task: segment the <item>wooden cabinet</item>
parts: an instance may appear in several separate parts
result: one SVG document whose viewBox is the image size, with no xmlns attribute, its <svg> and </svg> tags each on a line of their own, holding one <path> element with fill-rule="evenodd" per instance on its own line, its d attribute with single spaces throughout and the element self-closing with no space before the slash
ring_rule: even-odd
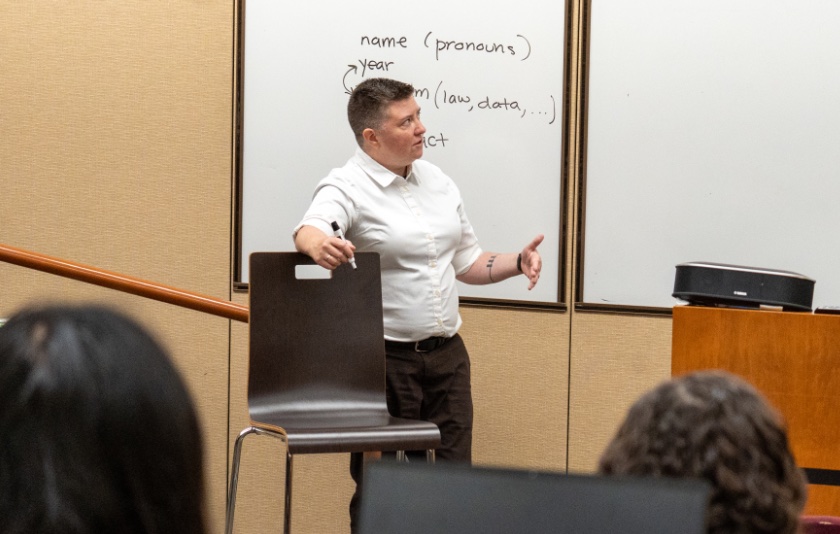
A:
<svg viewBox="0 0 840 534">
<path fill-rule="evenodd" d="M 792 448 L 798 464 L 811 474 L 812 481 L 820 474 L 822 484 L 809 484 L 805 514 L 840 515 L 840 315 L 686 306 L 679 306 L 673 310 L 672 376 L 696 370 L 716 368 L 726 370 L 745 378 L 764 394 L 782 413 L 787 421 Z"/>
</svg>

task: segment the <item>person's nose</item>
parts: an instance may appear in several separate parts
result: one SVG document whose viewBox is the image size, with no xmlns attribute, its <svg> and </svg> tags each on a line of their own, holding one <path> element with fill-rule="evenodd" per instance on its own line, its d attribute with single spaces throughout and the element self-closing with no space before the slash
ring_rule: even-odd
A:
<svg viewBox="0 0 840 534">
<path fill-rule="evenodd" d="M 426 133 L 426 129 L 421 120 L 418 117 L 416 124 L 417 128 L 416 129 L 416 135 L 421 136 Z"/>
</svg>

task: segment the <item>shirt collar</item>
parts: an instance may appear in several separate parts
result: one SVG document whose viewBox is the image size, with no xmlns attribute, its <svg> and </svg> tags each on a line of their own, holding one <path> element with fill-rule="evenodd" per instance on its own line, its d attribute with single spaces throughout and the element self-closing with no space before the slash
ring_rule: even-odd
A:
<svg viewBox="0 0 840 534">
<path fill-rule="evenodd" d="M 361 147 L 357 147 L 355 157 L 359 159 L 362 167 L 369 176 L 377 183 L 383 187 L 390 185 L 397 179 L 403 179 L 403 177 L 389 170 L 376 161 L 365 152 Z M 410 165 L 405 181 L 417 181 L 417 177 L 414 171 L 414 163 Z"/>
</svg>

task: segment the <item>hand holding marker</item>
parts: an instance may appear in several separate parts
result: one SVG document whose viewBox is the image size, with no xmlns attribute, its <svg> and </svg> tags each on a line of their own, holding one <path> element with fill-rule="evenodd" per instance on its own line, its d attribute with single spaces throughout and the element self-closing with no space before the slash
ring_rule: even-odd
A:
<svg viewBox="0 0 840 534">
<path fill-rule="evenodd" d="M 345 241 L 344 235 L 341 229 L 336 221 L 332 221 L 331 225 L 334 232 L 334 236 L 337 237 L 343 241 Z M 350 256 L 349 261 L 353 269 L 357 269 L 357 266 L 354 257 Z"/>
</svg>

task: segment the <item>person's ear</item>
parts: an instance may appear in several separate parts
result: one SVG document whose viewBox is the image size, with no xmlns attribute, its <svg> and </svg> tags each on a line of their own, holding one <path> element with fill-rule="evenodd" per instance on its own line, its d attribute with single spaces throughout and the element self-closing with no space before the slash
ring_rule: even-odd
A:
<svg viewBox="0 0 840 534">
<path fill-rule="evenodd" d="M 372 147 L 376 147 L 380 144 L 376 132 L 371 128 L 367 128 L 363 130 L 362 135 L 366 145 Z"/>
</svg>

